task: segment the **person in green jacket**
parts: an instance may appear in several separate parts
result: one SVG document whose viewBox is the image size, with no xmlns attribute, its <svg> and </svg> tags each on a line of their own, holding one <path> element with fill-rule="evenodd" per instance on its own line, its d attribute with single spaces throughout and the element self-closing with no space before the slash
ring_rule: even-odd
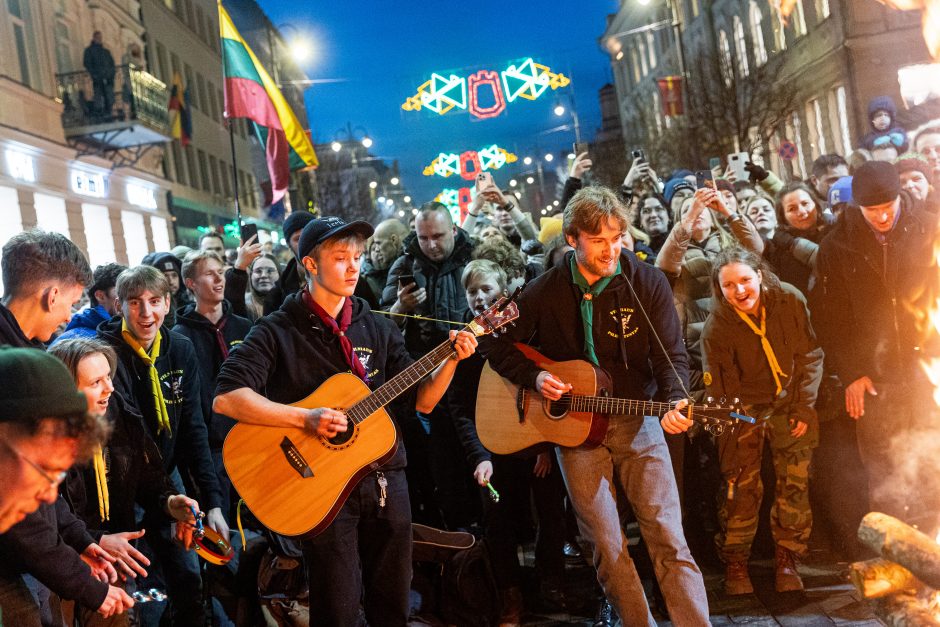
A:
<svg viewBox="0 0 940 627">
<path fill-rule="evenodd" d="M 754 425 L 741 423 L 721 436 L 718 443 L 720 463 L 726 489 L 722 506 L 722 532 L 717 539 L 719 553 L 726 564 L 725 590 L 729 594 L 747 594 L 753 591 L 746 567 L 757 526 L 763 490 L 760 477 L 761 459 L 765 441 L 769 441 L 776 475 L 775 502 L 771 510 L 771 527 L 775 543 L 775 584 L 778 592 L 803 590 L 796 562 L 806 551 L 812 523 L 808 490 L 808 472 L 813 449 L 818 441 L 818 422 L 814 408 L 822 373 L 823 354 L 811 326 L 804 298 L 792 285 L 780 282 L 755 253 L 735 247 L 721 252 L 713 263 L 712 280 L 714 304 L 703 332 L 704 383 L 711 397 L 739 398 L 750 415 L 765 418 Z"/>
</svg>

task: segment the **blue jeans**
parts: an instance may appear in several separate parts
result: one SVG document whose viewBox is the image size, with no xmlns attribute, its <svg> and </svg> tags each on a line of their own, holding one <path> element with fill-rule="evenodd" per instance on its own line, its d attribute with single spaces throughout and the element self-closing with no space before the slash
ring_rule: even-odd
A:
<svg viewBox="0 0 940 627">
<path fill-rule="evenodd" d="M 672 622 L 679 627 L 709 625 L 708 604 L 702 576 L 690 553 L 683 534 L 679 499 L 669 453 L 661 426 L 656 418 L 613 417 L 603 443 L 595 449 L 558 447 L 560 464 L 582 537 L 592 546 L 597 578 L 607 597 L 619 613 L 625 626 L 646 625 L 655 626 L 636 568 L 628 553 L 628 543 L 620 523 L 616 496 L 618 492 L 626 496 L 634 512 L 651 558 Z"/>
</svg>

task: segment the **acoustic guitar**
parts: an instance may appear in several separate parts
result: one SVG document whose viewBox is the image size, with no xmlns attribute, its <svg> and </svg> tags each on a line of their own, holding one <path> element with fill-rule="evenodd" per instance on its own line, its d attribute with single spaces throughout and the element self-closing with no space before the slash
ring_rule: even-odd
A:
<svg viewBox="0 0 940 627">
<path fill-rule="evenodd" d="M 556 362 L 549 359 L 530 346 L 515 344 L 519 349 L 541 369 L 549 372 L 572 386 L 572 390 L 557 401 L 549 401 L 533 390 L 516 385 L 499 375 L 486 363 L 481 374 L 476 404 L 476 428 L 481 443 L 493 453 L 505 455 L 523 452 L 543 446 L 556 445 L 571 447 L 600 445 L 606 433 L 610 415 L 662 416 L 673 408 L 673 403 L 613 398 L 608 395 L 613 388 L 608 373 L 586 361 L 580 360 Z M 719 433 L 737 420 L 754 423 L 755 419 L 742 414 L 740 402 L 736 399 L 730 404 L 717 403 L 710 400 L 707 404 L 690 405 L 683 413 L 713 433 Z"/>
<path fill-rule="evenodd" d="M 223 461 L 232 483 L 251 511 L 268 529 L 285 536 L 312 536 L 322 531 L 331 523 L 349 495 L 365 475 L 379 468 L 394 455 L 397 445 L 396 428 L 384 407 L 421 380 L 441 363 L 456 354 L 449 339 L 373 391 L 360 379 L 351 373 L 336 374 L 325 381 L 311 395 L 291 405 L 308 409 L 327 407 L 343 411 L 348 419 L 348 430 L 328 439 L 302 429 L 273 427 L 238 423 L 232 428 L 223 445 Z M 519 317 L 518 306 L 510 300 L 502 298 L 462 329 L 478 336 L 491 333 Z"/>
</svg>

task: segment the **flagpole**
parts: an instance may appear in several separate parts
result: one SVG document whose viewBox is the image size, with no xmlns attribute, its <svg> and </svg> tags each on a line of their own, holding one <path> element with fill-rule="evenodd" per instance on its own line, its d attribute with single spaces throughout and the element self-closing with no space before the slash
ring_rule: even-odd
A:
<svg viewBox="0 0 940 627">
<path fill-rule="evenodd" d="M 223 116 L 228 127 L 231 153 L 234 200 L 237 224 L 239 229 L 239 237 L 241 234 L 242 222 L 237 163 L 234 135 L 234 119 L 228 117 L 225 97 L 223 97 Z M 219 41 L 220 45 L 220 52 L 222 63 L 222 81 L 223 89 L 226 85 L 226 76 L 224 44 L 224 40 L 220 33 Z M 221 0 L 217 0 L 217 7 L 223 6 Z M 223 95 L 227 95 L 227 90 L 224 89 Z M 217 14 L 222 13 L 217 10 Z"/>
</svg>

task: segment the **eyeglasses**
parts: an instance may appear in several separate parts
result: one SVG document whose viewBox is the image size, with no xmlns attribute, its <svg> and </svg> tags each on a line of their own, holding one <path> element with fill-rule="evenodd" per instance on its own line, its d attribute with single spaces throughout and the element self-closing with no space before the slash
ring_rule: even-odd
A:
<svg viewBox="0 0 940 627">
<path fill-rule="evenodd" d="M 4 440 L 0 440 L 4 447 L 12 452 L 22 461 L 26 463 L 39 473 L 49 484 L 49 489 L 57 489 L 67 476 L 67 471 L 59 471 L 51 474 L 39 465 L 21 453 L 8 442 Z"/>
</svg>

